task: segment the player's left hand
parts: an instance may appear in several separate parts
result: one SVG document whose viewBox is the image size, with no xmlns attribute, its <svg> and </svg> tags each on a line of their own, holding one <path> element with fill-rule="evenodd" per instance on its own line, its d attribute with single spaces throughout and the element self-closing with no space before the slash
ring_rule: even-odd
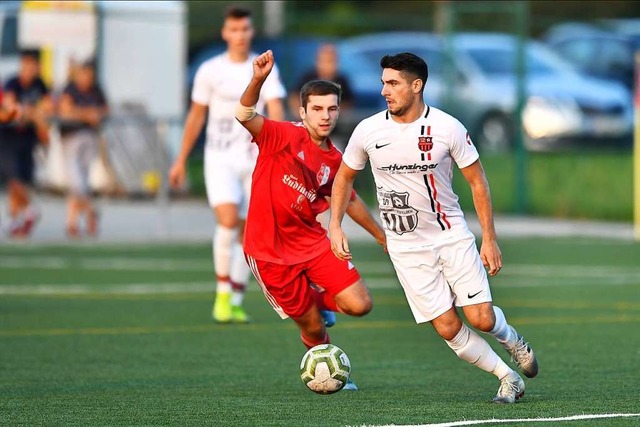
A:
<svg viewBox="0 0 640 427">
<path fill-rule="evenodd" d="M 480 251 L 480 256 L 482 261 L 490 276 L 494 276 L 498 274 L 502 267 L 502 256 L 500 248 L 495 240 L 487 241 L 483 240 Z"/>
<path fill-rule="evenodd" d="M 253 62 L 253 72 L 254 78 L 261 80 L 265 80 L 272 70 L 275 62 L 272 50 L 268 50 L 256 58 L 255 58 Z"/>
<path fill-rule="evenodd" d="M 329 235 L 330 235 L 331 247 L 332 251 L 337 258 L 341 260 L 351 260 L 352 258 L 349 248 L 348 240 L 341 227 L 331 227 Z"/>
</svg>

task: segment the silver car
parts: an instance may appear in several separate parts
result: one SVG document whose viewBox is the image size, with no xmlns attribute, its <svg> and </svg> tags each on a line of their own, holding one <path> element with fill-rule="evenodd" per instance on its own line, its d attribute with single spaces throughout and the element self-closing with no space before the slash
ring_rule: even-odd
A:
<svg viewBox="0 0 640 427">
<path fill-rule="evenodd" d="M 468 128 L 481 150 L 499 151 L 509 149 L 515 141 L 513 118 L 517 100 L 516 87 L 516 59 L 517 39 L 509 34 L 463 33 L 452 36 L 450 48 L 452 53 L 450 67 L 444 67 L 447 56 L 444 39 L 435 34 L 419 32 L 392 32 L 360 36 L 344 40 L 338 44 L 341 69 L 352 81 L 362 116 L 386 108 L 381 93 L 379 60 L 383 55 L 409 51 L 423 57 L 429 65 L 429 77 L 425 92 L 425 101 L 454 115 Z M 530 150 L 555 150 L 570 146 L 631 147 L 633 124 L 631 94 L 624 86 L 587 77 L 579 73 L 568 63 L 540 43 L 528 39 L 525 44 L 526 68 L 526 99 L 522 118 L 526 145 Z M 445 79 L 445 69 L 449 72 Z"/>
</svg>

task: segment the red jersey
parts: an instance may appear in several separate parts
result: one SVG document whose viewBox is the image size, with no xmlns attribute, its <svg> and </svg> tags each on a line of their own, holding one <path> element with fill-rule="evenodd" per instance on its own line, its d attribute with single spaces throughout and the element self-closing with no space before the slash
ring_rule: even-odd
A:
<svg viewBox="0 0 640 427">
<path fill-rule="evenodd" d="M 265 118 L 263 127 L 259 135 L 252 140 L 259 146 L 259 153 L 252 177 L 252 187 L 244 238 L 244 249 L 245 253 L 258 260 L 287 265 L 291 265 L 307 261 L 326 251 L 330 243 L 326 231 L 316 219 L 317 215 L 329 209 L 329 202 L 324 198 L 330 195 L 334 178 L 341 163 L 342 153 L 328 140 L 328 151 L 323 150 L 312 141 L 308 132 L 302 123 L 276 122 Z"/>
</svg>

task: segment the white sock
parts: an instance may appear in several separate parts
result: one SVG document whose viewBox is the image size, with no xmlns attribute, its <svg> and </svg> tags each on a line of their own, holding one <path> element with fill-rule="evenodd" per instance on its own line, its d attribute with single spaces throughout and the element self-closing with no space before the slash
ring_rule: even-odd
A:
<svg viewBox="0 0 640 427">
<path fill-rule="evenodd" d="M 506 320 L 505 316 L 502 310 L 498 306 L 493 306 L 494 311 L 496 320 L 495 323 L 494 328 L 487 333 L 496 338 L 497 341 L 502 344 L 514 344 L 516 340 L 516 335 L 508 324 Z"/>
<path fill-rule="evenodd" d="M 456 353 L 458 357 L 476 366 L 485 371 L 493 374 L 500 379 L 511 373 L 512 369 L 497 355 L 485 340 L 472 330 L 463 324 L 461 329 L 455 337 L 451 340 L 445 340 L 448 346 Z"/>
<path fill-rule="evenodd" d="M 215 272 L 217 276 L 217 291 L 226 293 L 231 292 L 231 285 L 229 277 L 230 273 L 233 250 L 233 243 L 235 242 L 237 234 L 237 230 L 225 227 L 218 224 L 214 232 L 213 245 L 213 257 Z"/>
<path fill-rule="evenodd" d="M 244 252 L 241 243 L 237 242 L 233 244 L 233 254 L 231 264 L 230 278 L 232 283 L 233 292 L 232 296 L 231 305 L 238 306 L 242 305 L 243 300 L 250 274 L 250 270 L 244 256 Z"/>
</svg>

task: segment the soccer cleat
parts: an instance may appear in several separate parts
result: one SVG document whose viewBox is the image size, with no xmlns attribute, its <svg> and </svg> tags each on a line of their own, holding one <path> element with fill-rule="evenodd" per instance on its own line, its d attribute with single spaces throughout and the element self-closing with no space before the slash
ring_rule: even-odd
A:
<svg viewBox="0 0 640 427">
<path fill-rule="evenodd" d="M 324 321 L 326 327 L 331 327 L 335 325 L 336 321 L 336 316 L 335 312 L 328 310 L 320 310 L 320 313 Z"/>
<path fill-rule="evenodd" d="M 39 220 L 40 216 L 39 212 L 33 209 L 28 209 L 24 216 L 24 219 L 20 233 L 23 237 L 28 237 L 32 232 L 34 227 Z"/>
<path fill-rule="evenodd" d="M 221 323 L 229 323 L 232 319 L 232 311 L 230 302 L 231 296 L 231 292 L 217 292 L 215 300 L 212 311 L 212 316 L 215 321 Z"/>
<path fill-rule="evenodd" d="M 513 346 L 503 345 L 505 349 L 511 356 L 512 361 L 514 361 L 525 376 L 532 378 L 538 374 L 538 365 L 536 357 L 528 342 L 525 342 L 522 336 L 518 334 L 512 326 L 509 326 L 514 334 L 517 338 L 516 342 Z"/>
<path fill-rule="evenodd" d="M 358 389 L 357 385 L 353 382 L 351 378 L 349 378 L 343 388 L 343 390 L 356 391 L 358 391 Z"/>
<path fill-rule="evenodd" d="M 16 220 L 12 220 L 9 225 L 8 224 L 7 231 L 8 233 L 11 238 L 22 238 L 27 236 L 24 233 L 24 223 L 21 221 Z"/>
<path fill-rule="evenodd" d="M 525 389 L 525 385 L 523 380 L 517 373 L 512 371 L 513 372 L 509 374 L 502 379 L 498 392 L 492 401 L 495 403 L 508 404 L 514 403 L 524 395 Z"/>
<path fill-rule="evenodd" d="M 231 320 L 236 323 L 248 323 L 250 322 L 250 318 L 246 313 L 242 306 L 231 306 Z"/>
</svg>

